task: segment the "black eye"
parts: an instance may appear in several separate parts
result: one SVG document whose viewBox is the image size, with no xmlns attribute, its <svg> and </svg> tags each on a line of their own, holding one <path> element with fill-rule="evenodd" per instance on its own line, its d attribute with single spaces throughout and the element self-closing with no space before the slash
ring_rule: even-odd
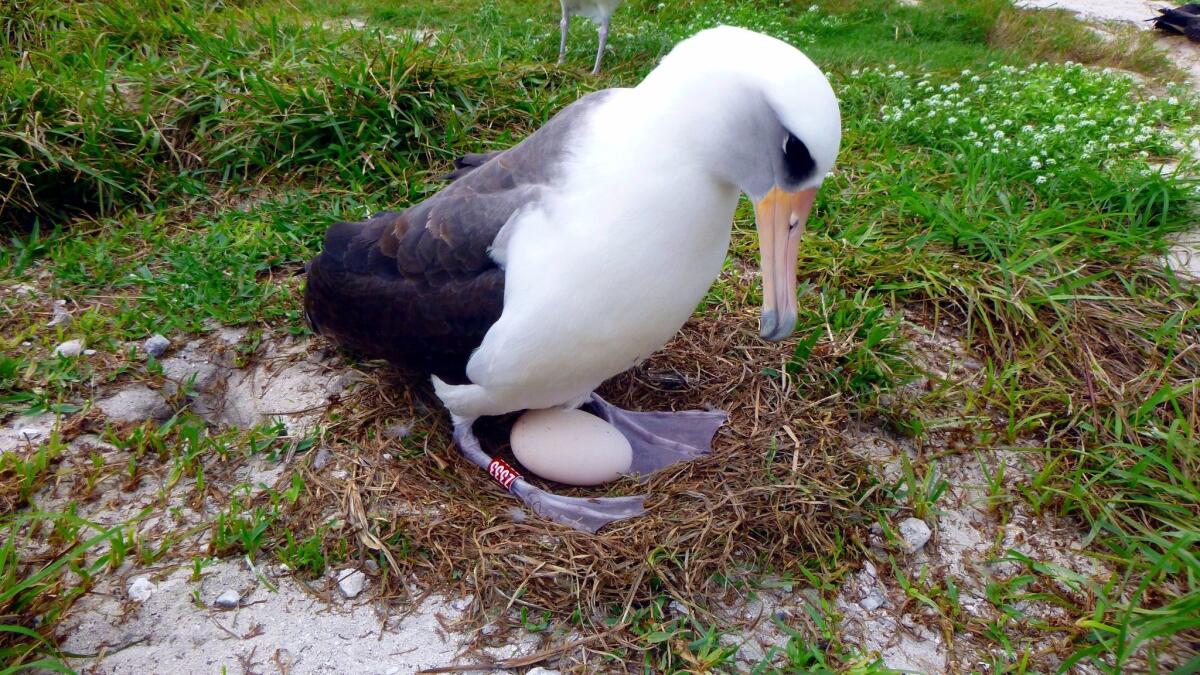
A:
<svg viewBox="0 0 1200 675">
<path fill-rule="evenodd" d="M 806 145 L 790 132 L 783 147 L 786 170 L 790 179 L 793 183 L 800 183 L 810 178 L 815 170 L 815 163 Z"/>
</svg>

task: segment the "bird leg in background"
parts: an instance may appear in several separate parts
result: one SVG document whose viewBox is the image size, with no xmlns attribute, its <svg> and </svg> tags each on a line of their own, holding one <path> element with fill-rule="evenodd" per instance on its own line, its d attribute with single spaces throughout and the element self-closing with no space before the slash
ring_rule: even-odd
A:
<svg viewBox="0 0 1200 675">
<path fill-rule="evenodd" d="M 598 75 L 600 71 L 602 58 L 606 47 L 610 20 L 606 17 L 599 25 L 598 29 L 599 39 L 599 44 L 594 67 L 592 71 L 592 75 Z M 565 44 L 565 28 L 564 30 L 564 46 Z"/>
<path fill-rule="evenodd" d="M 718 429 L 727 419 L 726 413 L 719 411 L 639 412 L 627 411 L 612 405 L 593 392 L 589 404 L 595 415 L 611 424 L 630 442 L 634 454 L 630 473 L 645 479 L 655 471 L 677 463 L 694 459 L 710 452 L 712 439 Z"/>
<path fill-rule="evenodd" d="M 566 5 L 562 4 L 562 15 L 560 23 L 560 33 L 561 33 L 559 54 L 557 64 L 562 65 L 565 60 L 567 45 L 567 38 L 569 23 L 569 14 Z"/>
<path fill-rule="evenodd" d="M 594 533 L 607 524 L 616 520 L 642 515 L 644 511 L 644 496 L 633 496 L 609 498 L 579 498 L 557 495 L 538 488 L 524 480 L 514 469 L 501 459 L 488 456 L 483 450 L 472 430 L 472 421 L 461 421 L 455 420 L 454 439 L 460 451 L 468 460 L 487 471 L 501 485 L 520 498 L 540 516 L 583 531 Z"/>
</svg>

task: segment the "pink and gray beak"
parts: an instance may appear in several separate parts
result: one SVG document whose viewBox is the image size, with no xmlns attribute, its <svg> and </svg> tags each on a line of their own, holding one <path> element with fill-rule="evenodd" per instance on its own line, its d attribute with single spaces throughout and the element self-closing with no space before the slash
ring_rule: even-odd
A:
<svg viewBox="0 0 1200 675">
<path fill-rule="evenodd" d="M 788 192 L 775 187 L 756 206 L 756 220 L 759 234 L 763 283 L 763 306 L 760 324 L 760 337 L 770 341 L 782 340 L 793 332 L 797 318 L 797 259 L 799 244 L 817 193 L 817 188 Z"/>
</svg>

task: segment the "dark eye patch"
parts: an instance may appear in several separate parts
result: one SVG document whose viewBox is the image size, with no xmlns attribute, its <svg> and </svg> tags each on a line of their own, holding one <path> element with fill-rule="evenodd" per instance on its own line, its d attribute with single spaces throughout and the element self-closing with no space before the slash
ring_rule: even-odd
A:
<svg viewBox="0 0 1200 675">
<path fill-rule="evenodd" d="M 793 183 L 800 183 L 810 178 L 815 170 L 815 163 L 806 145 L 790 132 L 783 146 L 785 165 L 789 177 Z"/>
</svg>

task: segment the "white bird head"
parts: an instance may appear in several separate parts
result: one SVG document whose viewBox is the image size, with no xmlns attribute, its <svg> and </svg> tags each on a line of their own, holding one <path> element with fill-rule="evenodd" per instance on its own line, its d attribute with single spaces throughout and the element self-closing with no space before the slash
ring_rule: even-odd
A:
<svg viewBox="0 0 1200 675">
<path fill-rule="evenodd" d="M 764 297 L 760 333 L 767 340 L 780 340 L 791 334 L 797 318 L 796 267 L 799 243 L 818 190 L 835 163 L 841 140 L 841 117 L 837 99 L 826 77 L 801 51 L 780 40 L 744 29 L 724 26 L 703 31 L 677 45 L 641 86 L 661 90 L 663 98 L 694 109 L 694 124 L 679 125 L 691 134 L 704 162 L 720 179 L 738 188 L 755 202 L 760 245 Z"/>
</svg>

